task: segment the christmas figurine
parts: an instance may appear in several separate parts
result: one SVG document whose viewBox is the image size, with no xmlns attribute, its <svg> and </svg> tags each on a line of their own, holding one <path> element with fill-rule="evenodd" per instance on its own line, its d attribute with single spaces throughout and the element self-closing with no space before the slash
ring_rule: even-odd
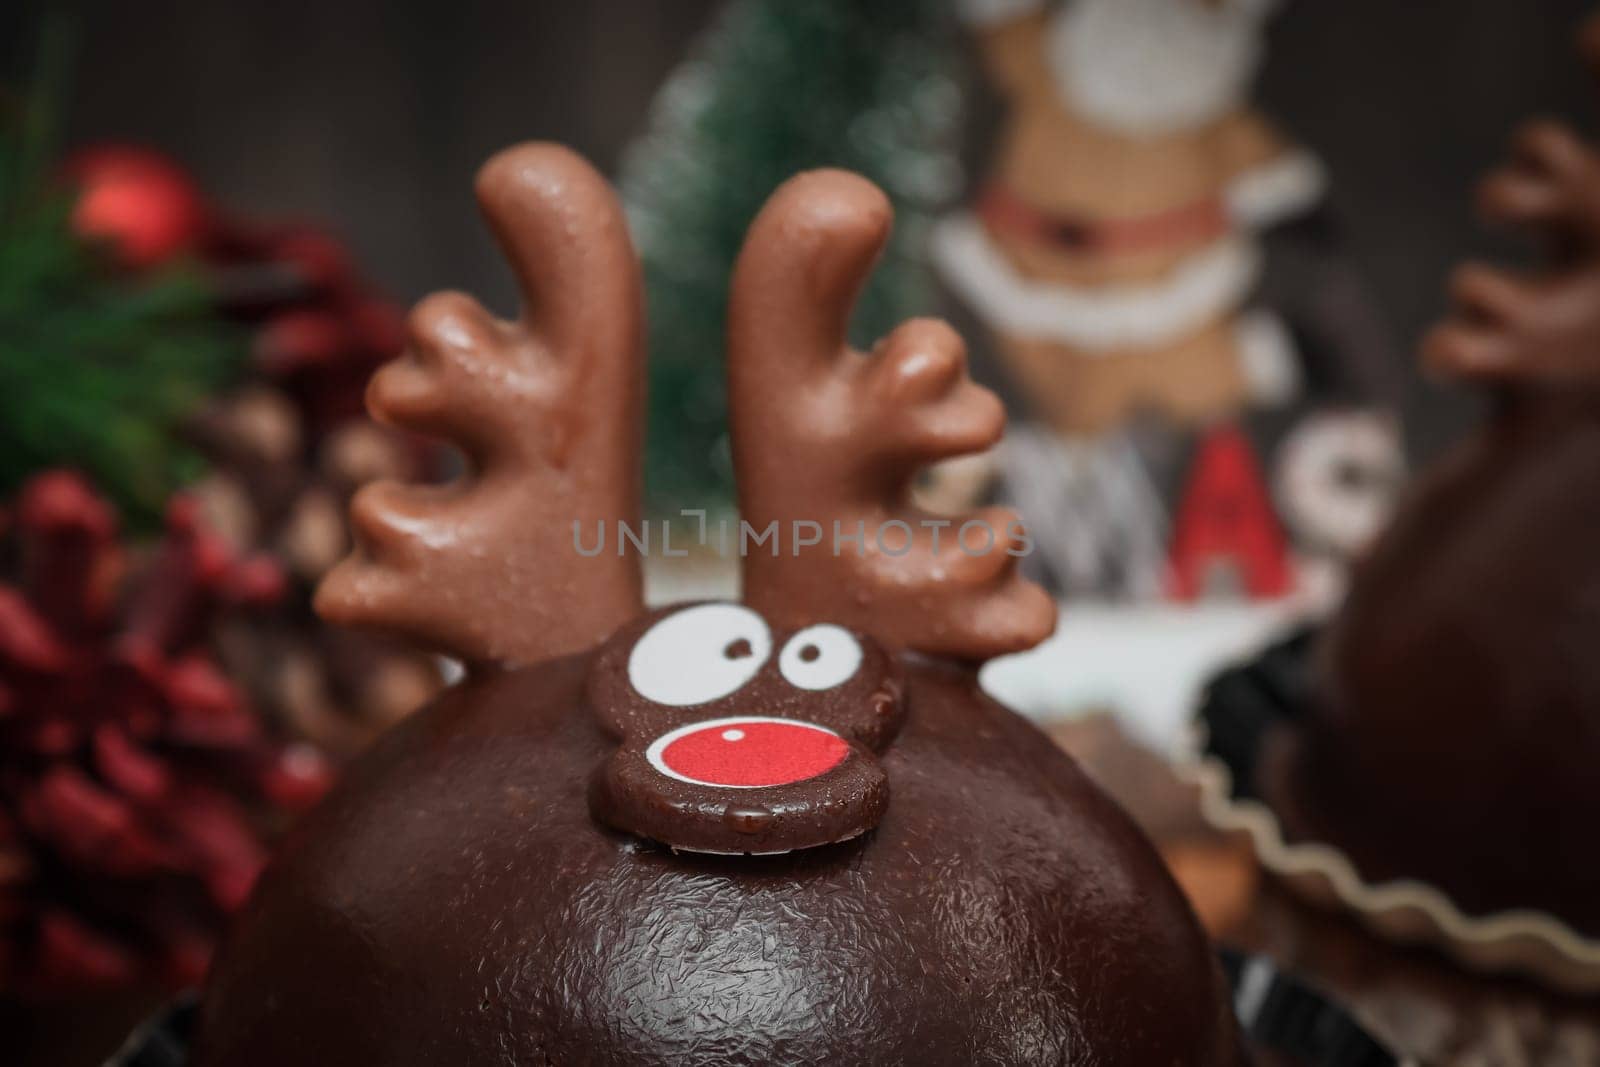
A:
<svg viewBox="0 0 1600 1067">
<path fill-rule="evenodd" d="M 1236 424 L 1249 411 L 1283 408 L 1306 396 L 1321 407 L 1361 398 L 1384 373 L 1390 347 L 1357 279 L 1322 247 L 1327 174 L 1315 156 L 1283 137 L 1248 101 L 1272 0 L 1068 0 L 1053 9 L 1040 0 L 962 0 L 985 64 L 1008 109 L 998 146 L 971 210 L 944 220 L 934 237 L 934 257 L 952 288 L 990 330 L 997 361 L 1024 399 L 1034 423 L 1016 429 L 997 455 L 1005 494 L 1037 517 L 1042 563 L 1063 591 L 1138 598 L 1200 592 L 1172 570 L 1192 571 L 1194 535 L 1168 526 L 1169 499 L 1190 521 L 1207 507 L 1218 479 L 1260 482 L 1241 491 L 1268 501 L 1270 490 L 1255 461 L 1239 466 Z M 1348 443 L 1374 421 L 1368 417 L 1307 425 L 1313 443 L 1285 453 L 1304 466 L 1277 480 L 1297 495 L 1281 507 L 1311 541 L 1349 540 L 1314 528 L 1331 507 L 1317 508 L 1317 495 L 1342 491 L 1325 471 L 1355 461 L 1388 472 L 1394 442 L 1377 458 Z M 1223 521 L 1241 525 L 1239 544 L 1210 542 L 1215 563 L 1282 572 L 1290 564 L 1278 509 L 1265 506 Z M 1297 293 L 1264 294 L 1267 231 L 1285 235 L 1278 277 L 1300 282 Z M 1283 584 L 1223 581 L 1261 596 Z M 1329 380 L 1348 386 L 1348 395 L 1329 395 Z"/>
<path fill-rule="evenodd" d="M 502 323 L 461 293 L 432 296 L 413 313 L 410 350 L 375 376 L 370 399 L 386 419 L 448 436 L 471 454 L 474 474 L 446 490 L 384 482 L 358 493 L 351 511 L 357 550 L 322 583 L 317 603 L 329 617 L 403 633 L 471 663 L 466 679 L 378 741 L 275 861 L 202 994 L 192 1064 L 678 1064 L 1085 1063 L 1236 1067 L 1248 1061 L 1224 979 L 1199 924 L 1147 839 L 1046 736 L 977 686 L 977 665 L 1042 640 L 1054 626 L 1055 604 L 1016 569 L 1025 531 L 1003 510 L 937 519 L 910 503 L 912 479 L 923 464 L 991 446 L 1004 428 L 999 400 L 968 380 L 961 340 L 939 321 L 909 320 L 867 352 L 846 342 L 846 324 L 891 227 L 889 200 L 870 182 L 840 170 L 804 173 L 779 187 L 750 228 L 728 291 L 728 390 L 741 514 L 752 529 L 784 538 L 744 553 L 744 600 L 644 609 L 636 554 L 579 552 L 572 529 L 631 522 L 639 509 L 644 370 L 640 275 L 620 206 L 597 172 L 564 148 L 534 143 L 502 151 L 479 172 L 478 195 L 524 291 L 523 313 Z M 831 540 L 790 540 L 808 522 Z"/>
</svg>

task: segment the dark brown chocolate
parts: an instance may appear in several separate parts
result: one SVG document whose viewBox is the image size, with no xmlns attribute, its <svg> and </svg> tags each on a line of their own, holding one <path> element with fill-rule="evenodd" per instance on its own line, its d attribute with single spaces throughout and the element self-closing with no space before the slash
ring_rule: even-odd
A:
<svg viewBox="0 0 1600 1067">
<path fill-rule="evenodd" d="M 641 478 L 640 445 L 643 406 L 642 305 L 638 266 L 620 205 L 607 183 L 585 160 L 561 146 L 532 143 L 506 148 L 483 165 L 475 181 L 479 204 L 518 281 L 525 304 L 517 321 L 499 321 L 466 294 L 444 291 L 421 301 L 409 316 L 409 350 L 373 376 L 367 402 L 376 420 L 447 439 L 463 449 L 472 471 L 452 486 L 410 486 L 387 480 L 364 487 L 350 507 L 356 550 L 327 576 L 317 594 L 317 611 L 332 622 L 386 630 L 475 664 L 523 663 L 591 648 L 641 609 L 639 557 L 615 552 L 582 555 L 574 549 L 574 522 L 587 530 L 638 520 Z"/>
<path fill-rule="evenodd" d="M 622 742 L 591 782 L 591 805 L 598 820 L 678 849 L 727 854 L 771 854 L 831 844 L 857 837 L 877 824 L 889 802 L 888 781 L 876 755 L 890 743 L 903 718 L 902 680 L 896 663 L 872 639 L 830 625 L 776 631 L 757 613 L 739 604 L 712 603 L 666 608 L 624 628 L 601 649 L 586 686 L 588 704 L 607 732 Z"/>
<path fill-rule="evenodd" d="M 1533 273 L 1470 262 L 1459 269 L 1451 282 L 1452 312 L 1430 333 L 1423 346 L 1424 363 L 1441 376 L 1514 387 L 1591 386 L 1600 381 L 1600 152 L 1572 128 L 1550 120 L 1529 122 L 1515 137 L 1508 160 L 1481 183 L 1478 197 L 1481 215 L 1492 225 L 1522 230 L 1544 246 L 1549 263 Z M 1594 76 L 1600 81 L 1600 18 L 1592 18 L 1580 33 L 1579 46 Z"/>
<path fill-rule="evenodd" d="M 1471 915 L 1526 907 L 1554 914 L 1589 936 L 1600 936 L 1600 855 L 1595 836 L 1600 735 L 1600 395 L 1560 400 L 1525 398 L 1429 470 L 1404 501 L 1394 523 L 1354 578 L 1349 597 L 1320 650 L 1321 695 L 1276 793 L 1297 836 L 1329 840 L 1348 853 L 1367 879 L 1415 878 L 1438 886 Z"/>
<path fill-rule="evenodd" d="M 875 831 L 847 843 L 771 857 L 680 855 L 595 825 L 585 799 L 591 773 L 617 744 L 584 704 L 591 657 L 577 657 L 465 684 L 386 735 L 284 847 L 217 964 L 201 1010 L 196 1067 L 309 1065 L 663 1064 L 692 1065 L 986 1064 L 1241 1065 L 1227 994 L 1203 932 L 1152 847 L 1132 823 L 1045 735 L 980 692 L 971 672 L 924 661 L 905 661 L 906 723 L 881 759 L 894 796 Z"/>
<path fill-rule="evenodd" d="M 1320 684 L 1309 725 L 1284 739 L 1276 774 L 1264 786 L 1296 836 L 1333 841 L 1371 881 L 1414 878 L 1438 886 L 1471 915 L 1529 908 L 1554 915 L 1590 937 L 1600 937 L 1600 857 L 1595 828 L 1600 809 L 1600 417 L 1600 154 L 1565 127 L 1537 122 L 1519 136 L 1509 162 L 1486 181 L 1481 202 L 1490 221 L 1527 229 L 1550 249 L 1547 266 L 1526 273 L 1479 265 L 1464 267 L 1453 283 L 1454 308 L 1423 346 L 1428 365 L 1445 375 L 1491 385 L 1493 413 L 1484 426 L 1422 475 L 1354 579 L 1347 601 L 1319 651 Z M 1585 29 L 1583 50 L 1600 70 L 1600 20 Z"/>
<path fill-rule="evenodd" d="M 746 601 L 774 620 L 793 625 L 826 621 L 861 629 L 892 646 L 976 661 L 1033 647 L 1053 631 L 1057 606 L 1044 590 L 1017 573 L 1028 538 L 1015 513 L 998 507 L 956 516 L 932 516 L 911 504 L 911 483 L 930 463 L 987 449 L 1000 439 L 1005 413 L 997 397 L 969 379 L 964 342 L 948 325 L 917 318 L 901 325 L 866 354 L 851 348 L 845 336 L 854 305 L 888 236 L 893 214 L 885 194 L 856 174 L 824 170 L 801 174 L 778 188 L 751 227 L 731 282 L 729 320 L 730 418 L 741 515 L 758 530 L 774 522 L 785 537 L 801 523 L 813 522 L 821 545 L 799 553 L 748 552 L 743 560 Z"/>
</svg>

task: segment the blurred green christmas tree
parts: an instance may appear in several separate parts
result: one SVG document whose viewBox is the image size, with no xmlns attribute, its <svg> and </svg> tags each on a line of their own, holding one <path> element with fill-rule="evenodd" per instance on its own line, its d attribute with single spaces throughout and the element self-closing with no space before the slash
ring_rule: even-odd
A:
<svg viewBox="0 0 1600 1067">
<path fill-rule="evenodd" d="M 647 472 L 651 506 L 658 512 L 731 503 L 732 475 L 727 445 L 722 355 L 727 283 L 746 228 L 773 188 L 799 171 L 826 165 L 854 170 L 883 186 L 897 209 L 896 230 L 852 327 L 857 343 L 870 344 L 903 318 L 929 310 L 935 289 L 920 254 L 934 211 L 959 192 L 960 174 L 954 151 L 963 95 L 944 0 L 734 0 L 657 98 L 649 128 L 624 160 L 621 184 L 644 265 L 650 321 L 650 407 Z"/>
</svg>

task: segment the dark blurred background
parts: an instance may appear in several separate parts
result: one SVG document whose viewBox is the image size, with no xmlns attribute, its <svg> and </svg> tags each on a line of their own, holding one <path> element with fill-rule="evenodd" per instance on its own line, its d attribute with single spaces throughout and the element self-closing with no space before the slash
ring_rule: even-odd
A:
<svg viewBox="0 0 1600 1067">
<path fill-rule="evenodd" d="M 286 0 L 149 0 L 79 4 L 82 38 L 66 122 L 70 142 L 131 138 L 177 155 L 220 201 L 239 212 L 316 219 L 348 240 L 367 271 L 403 301 L 444 285 L 480 292 L 504 309 L 511 287 L 475 218 L 469 195 L 471 171 L 495 148 L 523 138 L 567 141 L 610 171 L 645 117 L 653 90 L 718 8 L 716 0 Z M 1269 113 L 1327 158 L 1354 252 L 1407 345 L 1438 312 L 1447 269 L 1464 255 L 1493 246 L 1471 219 L 1471 188 L 1520 120 L 1544 112 L 1590 119 L 1592 92 L 1571 45 L 1571 32 L 1589 5 L 1576 0 L 1287 0 L 1276 24 L 1260 97 Z M 1470 406 L 1418 382 L 1410 406 L 1412 441 L 1427 452 L 1455 431 Z M 36 2 L 14 0 L 0 16 L 0 44 L 9 70 L 27 56 Z M 988 109 L 978 103 L 972 140 L 981 142 Z"/>
</svg>

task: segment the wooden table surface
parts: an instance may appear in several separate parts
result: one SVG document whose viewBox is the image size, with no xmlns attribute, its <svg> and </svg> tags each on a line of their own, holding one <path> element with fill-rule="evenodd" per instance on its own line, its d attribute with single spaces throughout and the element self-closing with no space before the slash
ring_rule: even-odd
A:
<svg viewBox="0 0 1600 1067">
<path fill-rule="evenodd" d="M 1555 995 L 1525 981 L 1469 974 L 1432 950 L 1395 947 L 1373 936 L 1351 918 L 1305 905 L 1259 868 L 1245 839 L 1212 830 L 1200 818 L 1197 793 L 1159 758 L 1128 739 L 1109 716 L 1097 715 L 1051 725 L 1050 733 L 1150 832 L 1211 933 L 1222 943 L 1271 957 L 1285 968 L 1336 996 L 1395 1050 L 1420 1062 L 1483 1067 L 1600 1067 L 1600 999 Z"/>
</svg>

